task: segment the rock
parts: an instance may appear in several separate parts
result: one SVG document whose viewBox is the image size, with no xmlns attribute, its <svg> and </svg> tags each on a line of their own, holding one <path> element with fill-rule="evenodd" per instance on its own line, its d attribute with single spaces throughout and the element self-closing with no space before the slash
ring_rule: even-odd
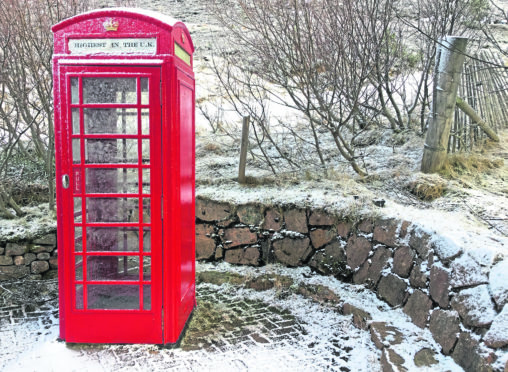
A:
<svg viewBox="0 0 508 372">
<path fill-rule="evenodd" d="M 337 235 L 335 230 L 315 229 L 310 232 L 310 237 L 312 244 L 315 249 L 318 249 L 329 243 L 334 239 L 335 239 Z"/>
<path fill-rule="evenodd" d="M 37 259 L 40 260 L 49 260 L 51 256 L 49 253 L 45 252 L 42 252 L 37 254 Z"/>
<path fill-rule="evenodd" d="M 338 223 L 336 227 L 337 233 L 341 238 L 346 239 L 347 239 L 352 229 L 352 223 L 343 221 L 343 222 Z"/>
<path fill-rule="evenodd" d="M 7 243 L 5 253 L 6 256 L 16 256 L 23 255 L 27 252 L 28 248 L 26 244 L 11 243 Z"/>
<path fill-rule="evenodd" d="M 343 315 L 353 315 L 353 323 L 356 327 L 360 329 L 367 330 L 368 328 L 368 321 L 372 319 L 371 315 L 366 311 L 352 305 L 348 303 L 344 303 L 343 308 Z"/>
<path fill-rule="evenodd" d="M 5 280 L 20 279 L 30 274 L 30 269 L 26 266 L 16 266 L 10 265 L 12 266 L 0 266 L 0 280 Z"/>
<path fill-rule="evenodd" d="M 262 221 L 264 217 L 264 210 L 263 206 L 256 204 L 248 204 L 239 206 L 237 210 L 237 214 L 241 223 L 248 225 L 259 225 Z"/>
<path fill-rule="evenodd" d="M 271 208 L 266 211 L 264 219 L 261 225 L 261 229 L 268 230 L 279 231 L 282 227 L 283 218 L 280 212 L 273 208 Z"/>
<path fill-rule="evenodd" d="M 56 257 L 51 257 L 49 261 L 48 260 L 50 267 L 50 269 L 57 269 L 58 267 L 58 258 Z"/>
<path fill-rule="evenodd" d="M 431 314 L 429 328 L 435 340 L 442 348 L 442 354 L 449 355 L 456 342 L 458 333 L 460 332 L 460 320 L 457 311 L 448 311 L 439 309 L 435 309 Z"/>
<path fill-rule="evenodd" d="M 386 247 L 380 246 L 376 250 L 373 256 L 370 261 L 371 261 L 368 271 L 367 276 L 368 281 L 371 288 L 373 288 L 377 285 L 379 280 L 381 276 L 382 271 L 387 267 L 389 259 L 391 258 L 392 254 L 391 250 L 387 249 Z"/>
<path fill-rule="evenodd" d="M 491 326 L 489 330 L 484 337 L 484 341 L 486 345 L 492 348 L 500 348 L 508 345 L 508 305 L 505 305 L 501 313 L 497 315 L 493 321 Z"/>
<path fill-rule="evenodd" d="M 361 232 L 368 234 L 372 233 L 374 228 L 374 223 L 372 219 L 366 219 L 362 221 L 361 221 L 358 226 L 357 229 Z"/>
<path fill-rule="evenodd" d="M 415 250 L 418 254 L 420 258 L 425 259 L 428 257 L 429 250 L 430 244 L 430 235 L 424 232 L 421 229 L 417 228 L 412 230 L 410 236 L 409 242 L 409 246 Z"/>
<path fill-rule="evenodd" d="M 449 297 L 450 275 L 449 271 L 443 267 L 439 265 L 435 265 L 431 268 L 430 275 L 429 292 L 432 299 L 441 307 L 446 309 L 449 305 Z"/>
<path fill-rule="evenodd" d="M 395 327 L 384 322 L 372 322 L 370 325 L 370 329 L 371 339 L 375 345 L 378 349 L 382 350 L 388 345 L 397 345 L 402 343 L 403 339 L 403 334 Z"/>
<path fill-rule="evenodd" d="M 349 239 L 346 246 L 347 262 L 351 269 L 355 270 L 361 266 L 367 259 L 372 248 L 372 243 L 364 237 L 353 234 Z"/>
<path fill-rule="evenodd" d="M 322 285 L 311 285 L 302 283 L 298 287 L 296 293 L 300 294 L 315 301 L 319 303 L 324 303 L 337 304 L 340 302 L 340 298 L 331 290 L 327 287 Z"/>
<path fill-rule="evenodd" d="M 429 277 L 427 270 L 427 264 L 423 261 L 417 258 L 416 263 L 413 267 L 409 278 L 411 286 L 417 288 L 426 288 Z"/>
<path fill-rule="evenodd" d="M 4 255 L 0 256 L 0 266 L 6 266 L 13 265 L 13 258 L 10 256 L 2 256 Z"/>
<path fill-rule="evenodd" d="M 407 236 L 408 230 L 411 224 L 411 222 L 407 221 L 402 221 L 401 225 L 400 226 L 399 232 L 399 236 L 402 240 L 403 239 Z"/>
<path fill-rule="evenodd" d="M 220 260 L 224 258 L 224 249 L 221 247 L 217 247 L 214 256 L 215 260 Z"/>
<path fill-rule="evenodd" d="M 481 285 L 476 287 L 465 289 L 455 295 L 451 302 L 452 308 L 458 312 L 464 324 L 471 327 L 488 327 L 493 321 L 496 315 L 494 308 L 488 289 L 488 285 Z"/>
<path fill-rule="evenodd" d="M 307 215 L 305 210 L 297 209 L 291 209 L 284 212 L 284 217 L 286 228 L 286 230 L 293 231 L 305 234 L 308 233 L 307 219 Z"/>
<path fill-rule="evenodd" d="M 322 211 L 314 211 L 310 214 L 309 221 L 309 225 L 316 226 L 330 226 L 334 225 L 336 221 L 335 218 Z"/>
<path fill-rule="evenodd" d="M 414 324 L 421 328 L 425 328 L 430 309 L 432 308 L 432 301 L 426 294 L 419 290 L 415 290 L 410 296 L 403 310 L 411 319 Z"/>
<path fill-rule="evenodd" d="M 388 348 L 384 348 L 382 352 L 381 360 L 380 361 L 382 368 L 382 372 L 405 372 L 408 370 L 402 365 L 406 362 L 403 358 L 392 349 Z"/>
<path fill-rule="evenodd" d="M 48 234 L 37 239 L 32 242 L 36 245 L 40 245 L 51 246 L 52 248 L 56 247 L 57 241 L 57 237 L 55 233 L 51 234 Z"/>
<path fill-rule="evenodd" d="M 34 261 L 36 260 L 36 254 L 32 253 L 27 253 L 22 257 L 24 257 L 25 263 L 25 265 L 29 265 Z"/>
<path fill-rule="evenodd" d="M 42 279 L 42 275 L 40 274 L 31 274 L 33 275 L 29 275 L 28 278 L 30 280 L 40 280 Z"/>
<path fill-rule="evenodd" d="M 399 306 L 403 304 L 406 295 L 407 285 L 403 280 L 394 275 L 388 274 L 390 275 L 382 277 L 379 283 L 377 292 L 379 297 L 385 301 L 392 306 Z"/>
<path fill-rule="evenodd" d="M 309 263 L 309 266 L 321 273 L 327 275 L 339 275 L 343 277 L 347 277 L 351 274 L 350 270 L 346 268 L 346 254 L 344 249 L 338 241 L 332 243 L 325 246 L 324 250 L 315 253 Z"/>
<path fill-rule="evenodd" d="M 368 283 L 368 276 L 370 265 L 368 261 L 367 261 L 363 263 L 363 264 L 353 275 L 353 282 L 356 284 L 361 284 Z M 371 287 L 370 283 L 369 282 L 369 287 Z"/>
<path fill-rule="evenodd" d="M 53 248 L 54 247 L 49 246 L 31 245 L 29 248 L 30 253 L 38 254 L 41 253 L 45 252 L 49 253 L 52 252 Z"/>
<path fill-rule="evenodd" d="M 3 255 L 5 251 L 5 248 L 4 247 L 0 247 L 0 255 Z"/>
<path fill-rule="evenodd" d="M 397 224 L 396 220 L 392 219 L 386 220 L 378 220 L 375 225 L 373 233 L 373 237 L 374 241 L 375 241 L 390 247 L 395 247 L 397 243 Z"/>
<path fill-rule="evenodd" d="M 424 348 L 415 354 L 414 358 L 414 362 L 417 367 L 430 367 L 430 366 L 438 363 L 438 361 L 433 357 L 437 354 L 436 353 L 430 349 L 426 348 Z"/>
<path fill-rule="evenodd" d="M 433 241 L 431 244 L 433 250 L 441 260 L 442 262 L 447 263 L 454 259 L 463 253 L 463 249 L 455 244 L 455 243 L 448 239 L 441 238 L 441 239 Z"/>
<path fill-rule="evenodd" d="M 415 255 L 411 248 L 407 246 L 403 246 L 395 250 L 393 261 L 393 265 L 392 272 L 393 272 L 401 277 L 406 278 L 409 276 L 413 262 L 414 257 Z"/>
<path fill-rule="evenodd" d="M 41 274 L 49 270 L 49 263 L 46 261 L 33 261 L 31 264 L 31 273 L 34 274 Z"/>
<path fill-rule="evenodd" d="M 488 283 L 488 279 L 486 275 L 482 273 L 481 266 L 475 261 L 467 254 L 463 254 L 462 256 L 454 260 L 450 265 L 452 270 L 450 283 L 452 288 L 454 289 L 484 284 Z"/>
<path fill-rule="evenodd" d="M 226 249 L 225 254 L 224 260 L 229 263 L 234 264 L 246 265 L 257 266 L 260 264 L 260 253 L 258 248 L 254 247 L 245 247 L 247 248 L 233 249 Z"/>
<path fill-rule="evenodd" d="M 20 266 L 25 265 L 25 260 L 23 256 L 15 256 L 13 261 L 16 266 Z M 1 258 L 0 260 L 1 262 Z"/>
<path fill-rule="evenodd" d="M 58 277 L 58 270 L 51 270 L 44 272 L 42 275 L 42 279 L 48 280 L 49 279 L 57 279 Z"/>
<path fill-rule="evenodd" d="M 200 219 L 200 220 L 209 222 L 212 221 L 221 221 L 226 220 L 230 218 L 233 210 L 232 206 L 227 203 L 217 202 L 210 200 L 202 199 L 197 197 L 195 210 L 196 212 L 196 218 Z"/>
<path fill-rule="evenodd" d="M 273 242 L 274 255 L 277 260 L 282 263 L 289 266 L 299 266 L 308 259 L 312 251 L 310 244 L 309 238 L 299 239 L 294 239 L 287 237 L 283 239 Z"/>
<path fill-rule="evenodd" d="M 464 368 L 465 372 L 491 372 L 492 370 L 481 356 L 478 342 L 472 338 L 470 334 L 466 332 L 461 332 L 458 340 L 452 355 L 452 357 L 457 364 Z"/>
<path fill-rule="evenodd" d="M 489 277 L 489 285 L 492 297 L 497 306 L 498 310 L 502 309 L 508 302 L 508 259 L 506 259 L 500 262 L 499 262 L 491 269 Z"/>
<path fill-rule="evenodd" d="M 255 244 L 257 241 L 257 234 L 250 231 L 249 227 L 240 227 L 238 228 L 230 228 L 226 229 L 223 239 L 226 249 L 243 245 Z"/>
<path fill-rule="evenodd" d="M 215 240 L 212 236 L 214 229 L 213 225 L 203 224 L 195 224 L 195 235 L 196 233 L 195 242 L 195 248 L 196 260 L 208 260 L 214 257 L 215 249 Z"/>
</svg>

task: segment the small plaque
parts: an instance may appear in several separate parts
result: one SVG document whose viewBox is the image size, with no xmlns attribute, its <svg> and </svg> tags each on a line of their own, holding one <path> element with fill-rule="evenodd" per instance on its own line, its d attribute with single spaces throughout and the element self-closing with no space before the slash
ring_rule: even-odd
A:
<svg viewBox="0 0 508 372">
<path fill-rule="evenodd" d="M 191 64 L 191 58 L 189 54 L 179 45 L 176 42 L 174 46 L 175 48 L 175 55 L 183 61 L 190 66 Z"/>
<path fill-rule="evenodd" d="M 69 39 L 69 53 L 77 55 L 104 54 L 114 55 L 125 54 L 148 54 L 152 55 L 157 53 L 157 42 L 156 38 L 110 38 L 106 39 Z"/>
</svg>

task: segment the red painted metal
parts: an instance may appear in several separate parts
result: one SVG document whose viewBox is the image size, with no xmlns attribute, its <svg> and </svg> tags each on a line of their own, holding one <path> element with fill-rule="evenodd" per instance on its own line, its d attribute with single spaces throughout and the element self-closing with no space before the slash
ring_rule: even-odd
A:
<svg viewBox="0 0 508 372">
<path fill-rule="evenodd" d="M 60 337 L 68 342 L 111 343 L 176 343 L 195 305 L 194 216 L 194 124 L 195 88 L 192 67 L 193 44 L 185 25 L 160 14 L 138 10 L 118 8 L 85 13 L 64 21 L 54 26 L 54 72 L 55 124 L 60 310 Z M 156 47 L 153 53 L 114 51 L 73 54 L 68 42 L 78 40 L 146 39 L 155 37 Z M 66 189 L 61 182 L 63 176 L 69 176 L 70 186 Z"/>
</svg>

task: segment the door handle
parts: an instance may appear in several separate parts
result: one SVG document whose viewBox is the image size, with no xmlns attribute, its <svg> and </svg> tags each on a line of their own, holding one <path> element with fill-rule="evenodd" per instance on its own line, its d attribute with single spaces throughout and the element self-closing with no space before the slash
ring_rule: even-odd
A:
<svg viewBox="0 0 508 372">
<path fill-rule="evenodd" d="M 70 180 L 68 174 L 64 174 L 62 177 L 62 185 L 64 189 L 68 189 L 70 185 Z"/>
</svg>

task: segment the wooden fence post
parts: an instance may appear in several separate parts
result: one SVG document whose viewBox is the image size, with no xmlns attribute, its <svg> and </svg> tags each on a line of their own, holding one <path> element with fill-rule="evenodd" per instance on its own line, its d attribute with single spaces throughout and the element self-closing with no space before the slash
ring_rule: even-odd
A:
<svg viewBox="0 0 508 372">
<path fill-rule="evenodd" d="M 463 37 L 447 36 L 442 39 L 437 51 L 435 69 L 435 74 L 433 90 L 433 94 L 432 111 L 430 115 L 421 167 L 421 171 L 425 173 L 434 173 L 443 167 L 447 154 L 448 142 L 453 121 L 457 92 L 468 39 Z"/>
<path fill-rule="evenodd" d="M 238 183 L 245 183 L 246 179 L 245 174 L 246 162 L 247 156 L 248 144 L 249 132 L 250 116 L 243 117 L 242 138 L 241 143 L 240 160 L 239 164 Z"/>
</svg>

